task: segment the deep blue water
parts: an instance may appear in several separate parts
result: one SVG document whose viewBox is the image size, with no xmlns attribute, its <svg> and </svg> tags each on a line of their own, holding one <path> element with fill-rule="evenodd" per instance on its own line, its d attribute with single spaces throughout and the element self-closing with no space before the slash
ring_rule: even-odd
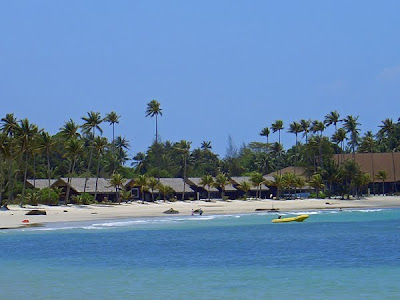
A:
<svg viewBox="0 0 400 300">
<path fill-rule="evenodd" d="M 383 209 L 376 210 L 331 211 L 315 212 L 304 223 L 271 224 L 274 214 L 150 218 L 58 224 L 51 224 L 44 228 L 0 231 L 0 299 L 191 299 L 271 299 L 277 297 L 293 297 L 300 299 L 400 299 L 400 209 Z"/>
</svg>

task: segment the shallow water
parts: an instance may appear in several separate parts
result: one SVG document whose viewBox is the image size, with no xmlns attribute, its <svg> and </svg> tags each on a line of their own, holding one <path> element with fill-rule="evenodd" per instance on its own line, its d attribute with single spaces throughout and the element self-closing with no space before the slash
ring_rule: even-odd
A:
<svg viewBox="0 0 400 300">
<path fill-rule="evenodd" d="M 300 299 L 398 299 L 400 295 L 399 281 L 400 277 L 400 209 L 395 209 L 329 211 L 286 213 L 281 215 L 310 214 L 309 219 L 302 223 L 274 224 L 270 222 L 278 214 L 265 213 L 246 215 L 195 216 L 131 219 L 51 224 L 46 227 L 0 231 L 0 299 L 91 299 L 95 298 L 108 299 L 266 299 L 274 297 L 293 297 Z"/>
</svg>

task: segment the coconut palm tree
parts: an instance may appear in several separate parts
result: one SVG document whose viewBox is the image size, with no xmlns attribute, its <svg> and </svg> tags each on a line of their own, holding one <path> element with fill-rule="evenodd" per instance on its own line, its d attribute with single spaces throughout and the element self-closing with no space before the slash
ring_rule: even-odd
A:
<svg viewBox="0 0 400 300">
<path fill-rule="evenodd" d="M 319 166 L 323 165 L 322 164 L 322 136 L 324 129 L 325 131 L 325 126 L 323 122 L 316 120 L 314 122 L 313 120 L 311 127 L 311 131 L 315 134 L 319 133 L 318 137 L 319 141 Z"/>
<path fill-rule="evenodd" d="M 75 123 L 71 118 L 69 121 L 65 122 L 65 124 L 60 129 L 60 135 L 66 140 L 67 140 L 80 137 L 80 133 L 78 131 L 80 127 L 80 126 Z"/>
<path fill-rule="evenodd" d="M 301 120 L 300 121 L 300 125 L 303 133 L 303 137 L 307 138 L 306 139 L 306 145 L 308 141 L 308 133 L 310 132 L 310 128 L 311 122 L 308 120 L 303 119 Z"/>
<path fill-rule="evenodd" d="M 324 120 L 324 124 L 328 127 L 331 125 L 334 125 L 335 127 L 335 134 L 337 131 L 337 123 L 342 121 L 340 119 L 340 114 L 335 110 L 326 115 Z"/>
<path fill-rule="evenodd" d="M 142 201 L 144 201 L 145 200 L 144 193 L 147 190 L 148 186 L 148 179 L 146 175 L 139 175 L 134 181 L 137 186 L 139 186 L 140 190 L 142 194 Z"/>
<path fill-rule="evenodd" d="M 221 191 L 221 199 L 224 200 L 225 196 L 225 186 L 229 184 L 229 180 L 228 178 L 225 174 L 221 173 L 217 175 L 214 182 L 214 187 L 219 188 Z"/>
<path fill-rule="evenodd" d="M 376 145 L 374 137 L 372 132 L 371 131 L 367 131 L 362 139 L 360 146 L 360 151 L 366 153 L 370 153 L 371 161 L 372 177 L 373 183 L 372 188 L 373 186 L 373 194 L 375 194 L 375 179 L 374 160 L 374 154 Z"/>
<path fill-rule="evenodd" d="M 270 130 L 268 127 L 266 127 L 262 129 L 260 133 L 260 136 L 265 136 L 267 139 L 267 144 L 269 143 L 268 138 L 269 140 Z"/>
<path fill-rule="evenodd" d="M 340 144 L 341 151 L 343 157 L 344 151 L 344 141 L 347 139 L 346 134 L 346 130 L 343 128 L 339 128 L 336 133 L 332 136 L 332 141 L 333 141 L 338 145 Z M 338 156 L 338 164 L 339 162 L 339 154 Z"/>
<path fill-rule="evenodd" d="M 128 159 L 126 151 L 130 149 L 130 144 L 126 139 L 121 137 L 122 136 L 118 136 L 115 141 L 115 146 L 117 158 L 117 161 L 119 165 L 119 167 L 123 165 Z"/>
<path fill-rule="evenodd" d="M 17 165 L 14 158 L 18 152 L 16 148 L 17 144 L 14 138 L 17 131 L 18 125 L 18 120 L 14 116 L 14 114 L 7 114 L 6 117 L 1 119 L 1 129 L 7 138 L 3 144 L 4 148 L 4 156 L 7 161 L 7 173 L 8 181 L 7 179 L 8 198 L 13 201 L 14 197 L 14 182 L 16 182 L 16 178 L 12 180 L 14 173 L 17 174 L 16 169 L 17 169 Z"/>
<path fill-rule="evenodd" d="M 95 190 L 94 199 L 96 202 L 97 197 L 98 181 L 100 170 L 100 164 L 105 151 L 107 146 L 108 146 L 108 141 L 106 138 L 97 136 L 94 140 L 94 147 L 95 151 L 97 154 L 97 162 L 96 175 Z"/>
<path fill-rule="evenodd" d="M 390 151 L 392 155 L 392 165 L 394 180 L 394 191 L 397 192 L 397 188 L 396 181 L 397 183 L 396 172 L 394 154 L 396 150 L 398 141 L 395 134 L 396 132 L 396 125 L 394 124 L 392 119 L 388 118 L 381 122 L 383 124 L 378 126 L 381 128 L 378 132 L 378 136 L 382 138 L 382 137 L 386 137 L 386 145 L 387 147 Z"/>
<path fill-rule="evenodd" d="M 297 164 L 297 153 L 298 139 L 298 135 L 301 131 L 302 133 L 302 127 L 300 123 L 296 122 L 292 122 L 289 126 L 289 128 L 288 132 L 291 133 L 295 134 L 295 148 L 294 146 L 295 152 L 295 167 Z"/>
<path fill-rule="evenodd" d="M 249 182 L 245 181 L 243 181 L 239 186 L 238 184 L 238 188 L 244 192 L 244 197 L 246 201 L 247 198 L 247 194 L 250 189 L 251 189 L 251 184 Z"/>
<path fill-rule="evenodd" d="M 7 136 L 11 137 L 15 136 L 18 126 L 18 121 L 14 116 L 14 114 L 6 114 L 6 117 L 2 118 L 1 121 L 1 129 Z"/>
<path fill-rule="evenodd" d="M 361 124 L 357 122 L 359 117 L 353 117 L 352 115 L 348 115 L 347 117 L 343 119 L 344 125 L 343 123 L 343 127 L 346 129 L 347 133 L 350 133 L 350 142 L 352 149 L 353 156 L 353 160 L 355 160 L 355 147 L 358 145 L 359 133 L 360 130 L 356 127 L 360 125 Z"/>
<path fill-rule="evenodd" d="M 205 151 L 208 151 L 212 149 L 211 142 L 212 141 L 203 141 L 201 144 L 201 149 Z"/>
<path fill-rule="evenodd" d="M 146 117 L 154 117 L 155 115 L 156 123 L 156 133 L 155 131 L 156 137 L 155 142 L 158 143 L 158 115 L 162 116 L 162 110 L 160 106 L 160 103 L 156 100 L 152 100 L 147 104 L 146 113 Z"/>
<path fill-rule="evenodd" d="M 261 185 L 265 183 L 266 181 L 262 174 L 257 172 L 253 172 L 250 177 L 250 181 L 253 186 L 257 188 L 256 195 L 256 199 L 261 198 Z"/>
<path fill-rule="evenodd" d="M 387 179 L 387 175 L 386 171 L 382 170 L 378 171 L 378 172 L 376 176 L 377 179 L 382 181 L 382 192 L 383 190 L 382 194 L 385 195 L 385 190 L 384 188 L 385 182 Z"/>
<path fill-rule="evenodd" d="M 166 201 L 166 197 L 174 192 L 174 191 L 170 186 L 161 184 L 162 183 L 159 183 L 158 188 L 160 192 L 163 196 L 164 203 Z"/>
<path fill-rule="evenodd" d="M 284 129 L 283 125 L 283 121 L 281 120 L 276 120 L 275 123 L 272 124 L 271 128 L 274 134 L 277 130 L 278 132 L 278 143 L 280 144 L 281 139 L 280 138 L 280 131 Z"/>
<path fill-rule="evenodd" d="M 152 198 L 152 202 L 154 202 L 154 190 L 159 186 L 159 182 L 156 178 L 152 177 L 148 178 L 148 186 L 151 192 Z"/>
<path fill-rule="evenodd" d="M 119 121 L 120 117 L 116 112 L 112 111 L 113 112 L 108 113 L 104 119 L 104 121 L 110 123 L 111 126 L 112 124 L 112 153 L 114 157 L 115 155 L 115 124 L 119 124 Z M 115 165 L 113 165 L 113 172 L 115 172 Z"/>
<path fill-rule="evenodd" d="M 24 180 L 22 192 L 22 196 L 26 195 L 25 194 L 26 182 L 27 178 L 28 162 L 29 155 L 33 149 L 33 143 L 36 135 L 39 131 L 37 126 L 35 124 L 31 124 L 27 118 L 20 120 L 19 126 L 17 128 L 16 134 L 22 155 L 25 159 L 24 168 Z M 22 207 L 22 199 L 20 204 Z"/>
<path fill-rule="evenodd" d="M 200 185 L 204 186 L 203 187 L 207 186 L 208 195 L 208 199 L 210 202 L 210 190 L 214 183 L 214 178 L 210 175 L 206 175 L 202 177 L 200 181 Z"/>
<path fill-rule="evenodd" d="M 278 200 L 280 198 L 280 194 L 281 188 L 282 188 L 284 184 L 283 175 L 279 174 L 274 174 L 273 177 L 273 181 L 269 182 L 270 185 L 275 186 L 277 190 L 276 199 Z"/>
<path fill-rule="evenodd" d="M 110 185 L 115 188 L 115 192 L 117 201 L 119 204 L 121 203 L 120 198 L 120 192 L 124 182 L 125 182 L 125 180 L 121 174 L 115 173 L 113 173 L 111 178 L 110 181 Z"/>
<path fill-rule="evenodd" d="M 44 150 L 46 154 L 47 165 L 48 185 L 48 196 L 50 200 L 50 196 L 51 188 L 50 190 L 51 180 L 51 173 L 50 156 L 50 152 L 53 148 L 56 143 L 55 139 L 51 136 L 48 132 L 42 131 L 40 135 L 39 144 L 40 142 L 40 148 Z"/>
<path fill-rule="evenodd" d="M 87 113 L 87 117 L 82 117 L 81 119 L 85 122 L 82 126 L 82 130 L 84 134 L 89 135 L 91 132 L 93 139 L 97 136 L 95 134 L 97 129 L 101 135 L 103 131 L 100 126 L 103 120 L 99 112 L 94 112 L 92 111 Z M 91 145 L 91 147 L 89 159 L 87 169 L 87 173 L 85 179 L 84 189 L 84 193 L 86 192 L 86 188 L 87 184 L 88 176 L 90 176 L 90 170 L 93 152 L 94 150 L 94 145 L 92 140 Z"/>
<path fill-rule="evenodd" d="M 75 170 L 76 163 L 83 150 L 84 145 L 82 141 L 75 138 L 72 138 L 66 142 L 65 149 L 66 150 L 64 156 L 66 158 L 69 160 L 69 171 L 67 183 L 67 188 L 65 200 L 65 205 L 67 205 L 69 200 L 70 189 L 71 183 L 71 177 Z"/>
<path fill-rule="evenodd" d="M 187 160 L 190 153 L 190 150 L 191 142 L 189 142 L 185 140 L 182 140 L 178 143 L 177 148 L 178 152 L 182 154 L 183 162 L 183 185 L 182 202 L 185 198 L 186 178 L 187 166 Z"/>
<path fill-rule="evenodd" d="M 309 180 L 309 185 L 313 187 L 316 191 L 317 199 L 319 196 L 319 194 L 320 190 L 324 188 L 325 186 L 323 182 L 323 178 L 322 178 L 321 174 L 317 173 L 312 176 L 310 182 Z"/>
</svg>

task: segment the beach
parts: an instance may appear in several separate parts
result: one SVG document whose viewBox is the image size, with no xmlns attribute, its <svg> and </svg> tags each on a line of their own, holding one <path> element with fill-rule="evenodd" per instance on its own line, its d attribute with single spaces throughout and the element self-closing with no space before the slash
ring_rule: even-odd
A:
<svg viewBox="0 0 400 300">
<path fill-rule="evenodd" d="M 260 200 L 235 200 L 221 201 L 215 200 L 210 202 L 204 201 L 187 201 L 165 202 L 146 203 L 137 202 L 107 205 L 102 204 L 88 205 L 48 206 L 43 205 L 35 206 L 26 206 L 22 208 L 16 205 L 9 205 L 7 211 L 0 211 L 0 228 L 5 229 L 20 228 L 26 226 L 39 226 L 46 223 L 59 222 L 89 221 L 94 220 L 128 218 L 153 217 L 166 217 L 170 215 L 163 213 L 171 208 L 179 213 L 178 215 L 191 215 L 193 210 L 202 209 L 205 215 L 241 214 L 245 214 L 268 211 L 272 209 L 279 211 L 306 211 L 330 209 L 369 208 L 385 208 L 400 207 L 400 196 L 372 196 L 358 200 L 322 199 L 271 200 L 270 199 Z M 47 215 L 25 215 L 32 210 L 44 210 Z"/>
</svg>

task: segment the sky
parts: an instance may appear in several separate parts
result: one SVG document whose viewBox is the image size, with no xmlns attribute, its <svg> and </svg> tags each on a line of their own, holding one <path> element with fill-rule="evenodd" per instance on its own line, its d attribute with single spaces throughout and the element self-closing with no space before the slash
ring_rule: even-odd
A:
<svg viewBox="0 0 400 300">
<path fill-rule="evenodd" d="M 259 134 L 262 128 L 269 127 L 277 119 L 283 120 L 285 128 L 281 138 L 286 148 L 294 144 L 294 135 L 286 133 L 289 123 L 302 119 L 323 120 L 325 115 L 336 109 L 343 118 L 348 115 L 359 116 L 362 132 L 369 130 L 376 132 L 382 120 L 392 117 L 395 122 L 400 116 L 400 58 L 399 19 L 400 1 L 350 1 L 334 0 L 297 1 L 173 0 L 147 1 L 121 0 L 112 1 L 54 0 L 2 0 L 0 4 L 0 117 L 13 112 L 18 119 L 26 118 L 54 135 L 70 118 L 80 125 L 89 111 L 101 112 L 102 117 L 113 110 L 121 116 L 115 132 L 130 141 L 130 156 L 146 151 L 155 138 L 155 120 L 145 116 L 146 104 L 155 98 L 160 102 L 163 114 L 159 119 L 159 134 L 162 140 L 175 142 L 184 139 L 192 142 L 192 149 L 200 146 L 202 141 L 210 141 L 215 152 L 224 158 L 230 136 L 237 147 L 252 141 L 266 141 Z M 105 137 L 112 138 L 111 126 L 106 122 L 102 126 Z M 270 135 L 270 143 L 278 140 L 278 133 Z M 328 128 L 327 133 L 333 133 L 333 128 Z"/>
</svg>

